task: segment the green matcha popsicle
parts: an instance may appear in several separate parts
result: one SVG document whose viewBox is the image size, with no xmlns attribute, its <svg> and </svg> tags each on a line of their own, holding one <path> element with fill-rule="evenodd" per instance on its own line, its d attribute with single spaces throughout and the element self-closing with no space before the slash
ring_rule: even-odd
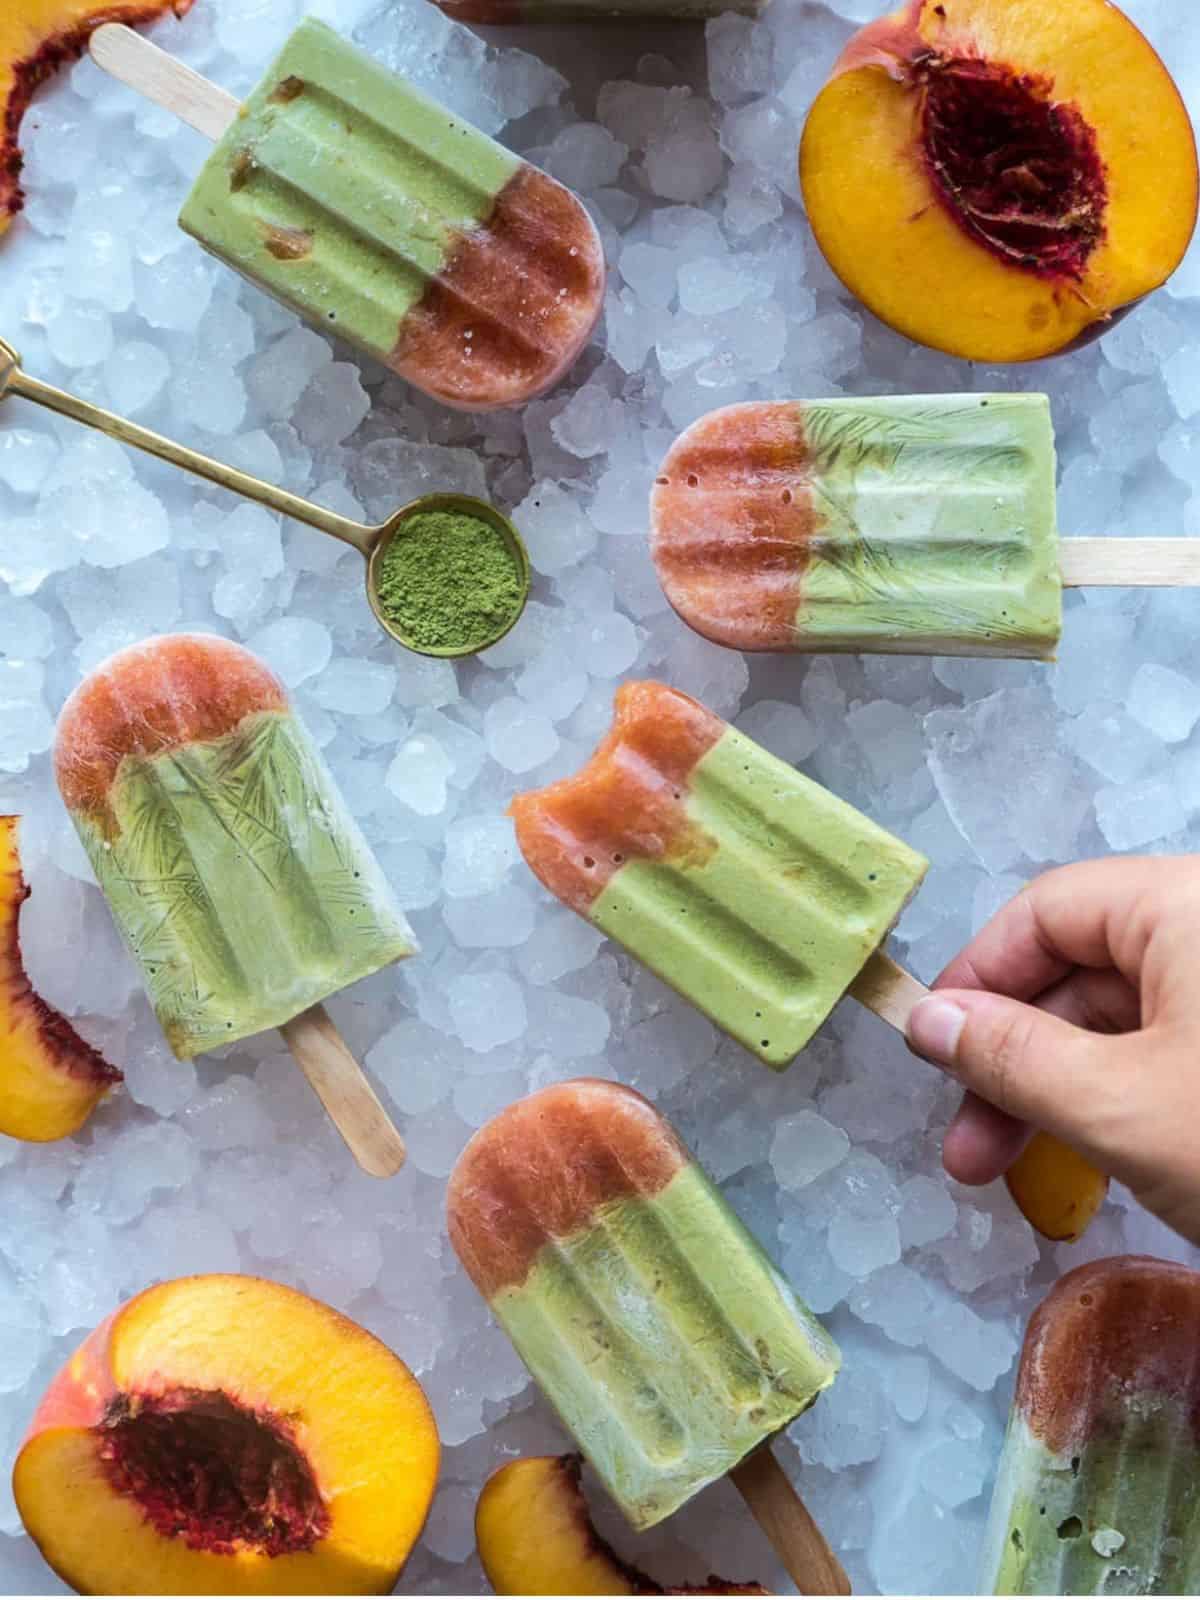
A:
<svg viewBox="0 0 1200 1600">
<path fill-rule="evenodd" d="M 449 1232 L 460 1259 L 533 1375 L 631 1523 L 642 1530 L 665 1518 L 808 1408 L 836 1377 L 840 1358 L 832 1340 L 769 1261 L 665 1120 L 638 1093 L 613 1083 L 579 1079 L 547 1088 L 512 1105 L 473 1136 L 451 1175 L 448 1197 Z"/>
<path fill-rule="evenodd" d="M 613 729 L 579 774 L 513 800 L 517 839 L 528 865 L 557 897 L 622 944 L 767 1064 L 782 1069 L 803 1048 L 885 939 L 928 867 L 922 856 L 740 733 L 688 696 L 656 682 L 626 684 L 618 691 Z"/>
<path fill-rule="evenodd" d="M 662 464 L 651 502 L 652 554 L 667 597 L 685 622 L 717 643 L 746 651 L 835 651 L 1052 658 L 1062 629 L 1062 594 L 1055 502 L 1055 446 L 1048 401 L 1044 396 L 1001 394 L 747 403 L 710 413 L 681 434 Z"/>
<path fill-rule="evenodd" d="M 983 1592 L 1005 1595 L 1190 1595 L 1200 1592 L 1200 1274 L 1179 1265 L 1146 1257 L 1121 1257 L 1084 1265 L 1062 1279 L 1034 1314 L 1029 1326 L 985 1544 Z"/>
<path fill-rule="evenodd" d="M 358 345 L 421 389 L 450 405 L 475 410 L 522 404 L 552 385 L 582 351 L 602 309 L 605 269 L 597 230 L 577 197 L 346 42 L 324 23 L 304 19 L 218 143 L 183 207 L 179 223 L 206 248 L 320 327 Z"/>
<path fill-rule="evenodd" d="M 141 969 L 146 988 L 172 1050 L 181 1060 L 287 1022 L 334 993 L 415 951 L 411 930 L 278 679 L 250 652 L 215 636 L 179 635 L 153 639 L 120 652 L 86 678 L 62 710 L 54 758 L 59 787 L 121 932 Z"/>
</svg>

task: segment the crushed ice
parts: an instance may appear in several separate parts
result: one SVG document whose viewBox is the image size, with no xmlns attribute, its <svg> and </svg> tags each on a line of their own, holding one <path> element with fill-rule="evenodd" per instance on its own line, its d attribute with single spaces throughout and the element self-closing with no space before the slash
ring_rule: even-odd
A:
<svg viewBox="0 0 1200 1600">
<path fill-rule="evenodd" d="M 927 979 L 1024 879 L 1047 864 L 1110 850 L 1194 850 L 1200 842 L 1199 642 L 1192 594 L 1093 593 L 1072 597 L 1058 666 L 879 659 L 747 662 L 691 636 L 666 608 L 645 553 L 645 503 L 655 468 L 674 432 L 713 406 L 748 398 L 1040 386 L 1052 394 L 1061 453 L 1064 532 L 1200 535 L 1200 248 L 1170 287 L 1091 348 L 1033 369 L 974 369 L 909 345 L 862 317 L 822 265 L 798 205 L 794 147 L 805 110 L 852 25 L 878 13 L 877 0 L 776 0 L 760 22 L 728 15 L 699 31 L 654 29 L 648 54 L 633 31 L 525 30 L 519 48 L 487 42 L 420 0 L 319 0 L 315 12 L 582 191 L 601 228 L 612 268 L 605 328 L 568 383 L 521 415 L 453 416 L 315 334 L 202 254 L 173 224 L 204 142 L 81 62 L 40 97 L 25 123 L 29 209 L 0 247 L 0 326 L 34 372 L 355 516 L 382 517 L 428 487 L 495 493 L 527 532 L 538 583 L 521 626 L 475 666 L 398 655 L 373 626 L 354 553 L 14 401 L 0 419 L 0 809 L 25 813 L 24 855 L 35 894 L 23 923 L 32 976 L 126 1071 L 128 1088 L 78 1139 L 45 1149 L 0 1141 L 0 1432 L 7 1460 L 49 1375 L 115 1302 L 157 1276 L 240 1267 L 294 1281 L 363 1320 L 409 1360 L 430 1393 L 447 1447 L 442 1491 L 402 1587 L 427 1593 L 481 1590 L 470 1525 L 478 1485 L 508 1455 L 560 1449 L 564 1438 L 453 1260 L 441 1226 L 444 1179 L 469 1132 L 526 1088 L 582 1072 L 622 1078 L 658 1099 L 844 1346 L 847 1372 L 784 1446 L 859 1590 L 969 1591 L 1024 1318 L 1059 1269 L 1122 1247 L 1196 1259 L 1119 1191 L 1081 1246 L 1038 1246 L 1002 1190 L 962 1191 L 941 1175 L 938 1142 L 956 1095 L 878 1022 L 846 1005 L 790 1073 L 773 1077 L 547 897 L 520 865 L 504 810 L 515 790 L 569 772 L 605 729 L 616 679 L 657 674 L 690 691 L 930 854 L 935 869 L 900 927 L 897 952 Z M 334 1001 L 332 1011 L 407 1126 L 411 1165 L 386 1187 L 358 1175 L 273 1035 L 190 1066 L 171 1061 L 118 946 L 49 776 L 52 717 L 80 673 L 130 639 L 180 626 L 218 628 L 257 649 L 287 681 L 419 931 L 425 956 Z M 296 19 L 296 0 L 201 0 L 185 24 L 157 30 L 195 68 L 243 92 Z M 662 1575 L 782 1578 L 726 1485 L 648 1537 L 638 1554 Z M 1200 106 L 1200 17 L 1174 0 L 1126 0 L 1177 73 L 1194 109 Z M 23 1539 L 0 1473 L 0 1588 L 55 1588 Z"/>
</svg>

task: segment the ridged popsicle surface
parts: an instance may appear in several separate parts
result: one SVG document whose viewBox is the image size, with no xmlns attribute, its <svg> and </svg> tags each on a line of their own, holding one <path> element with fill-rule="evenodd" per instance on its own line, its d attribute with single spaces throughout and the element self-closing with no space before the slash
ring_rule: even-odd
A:
<svg viewBox="0 0 1200 1600">
<path fill-rule="evenodd" d="M 602 307 L 605 272 L 597 231 L 578 198 L 310 17 L 301 23 L 208 160 L 182 210 L 180 225 L 208 249 L 331 334 L 350 340 L 423 390 L 456 407 L 481 410 L 522 403 L 556 382 L 587 342 Z"/>
<path fill-rule="evenodd" d="M 925 874 L 925 859 L 851 807 L 773 756 L 681 692 L 655 682 L 625 684 L 617 694 L 613 729 L 579 774 L 515 799 L 512 807 L 520 848 L 533 871 L 558 897 L 624 946 L 769 1065 L 783 1068 L 803 1048 L 884 939 Z"/>
<path fill-rule="evenodd" d="M 839 651 L 1047 658 L 1053 655 L 1061 630 L 1061 594 L 1055 512 L 1055 453 L 1048 401 L 1037 395 L 967 395 L 819 401 L 749 402 L 706 415 L 680 435 L 661 467 L 652 498 L 652 554 L 667 597 L 685 622 L 715 642 L 745 651 Z"/>
<path fill-rule="evenodd" d="M 59 787 L 122 934 L 137 961 L 157 1015 L 174 1053 L 183 1059 L 278 1025 L 365 976 L 415 952 L 410 928 L 313 743 L 291 710 L 281 683 L 250 652 L 217 637 L 180 635 L 153 639 L 117 654 L 83 681 L 60 715 L 54 756 Z"/>
<path fill-rule="evenodd" d="M 529 1095 L 493 1119 L 468 1144 L 449 1181 L 449 1227 L 456 1251 L 531 1371 L 632 1523 L 641 1529 L 660 1521 L 813 1403 L 839 1369 L 837 1348 L 772 1265 L 663 1118 L 638 1094 L 619 1085 L 579 1079 Z"/>
</svg>

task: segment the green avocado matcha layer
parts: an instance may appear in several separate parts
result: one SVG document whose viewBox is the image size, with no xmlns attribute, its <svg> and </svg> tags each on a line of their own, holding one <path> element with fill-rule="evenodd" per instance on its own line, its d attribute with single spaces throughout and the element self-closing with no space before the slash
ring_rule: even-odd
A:
<svg viewBox="0 0 1200 1600">
<path fill-rule="evenodd" d="M 206 248 L 301 314 L 386 362 L 394 351 L 403 321 L 444 266 L 457 240 L 486 221 L 500 192 L 523 164 L 515 156 L 361 52 L 320 21 L 309 18 L 302 22 L 206 162 L 180 214 L 180 225 Z"/>
<path fill-rule="evenodd" d="M 634 859 L 622 865 L 589 908 L 588 917 L 769 1065 L 782 1069 L 806 1045 L 888 933 L 927 872 L 926 858 L 732 728 L 695 764 L 684 805 L 695 830 L 694 847 L 665 860 Z"/>
<path fill-rule="evenodd" d="M 1056 458 L 1049 403 L 1044 395 L 986 395 L 889 397 L 800 404 L 816 525 L 803 571 L 797 625 L 799 647 L 808 650 L 1052 658 L 1062 631 L 1062 598 L 1056 522 Z"/>
<path fill-rule="evenodd" d="M 309 737 L 290 713 L 266 712 L 246 717 L 230 735 L 122 762 L 109 793 L 110 820 L 104 829 L 88 816 L 73 817 L 120 930 L 141 968 L 147 991 L 171 1047 L 181 1060 L 284 1023 L 315 1003 L 415 951 L 412 932 Z"/>
<path fill-rule="evenodd" d="M 522 1285 L 499 1292 L 492 1307 L 520 1354 L 634 1527 L 647 1528 L 662 1520 L 806 1409 L 834 1380 L 841 1361 L 836 1346 L 766 1257 L 701 1169 L 690 1162 L 654 1196 L 618 1199 L 601 1208 L 592 1224 L 569 1238 L 544 1245 Z"/>
<path fill-rule="evenodd" d="M 1193 1595 L 1200 1592 L 1200 1454 L 1193 1421 L 1185 1407 L 1162 1394 L 1147 1393 L 1122 1406 L 1119 1422 L 1098 1424 L 1095 1437 L 1075 1454 L 1054 1455 L 1017 1413 L 1006 1439 L 985 1547 L 982 1583 L 984 1592 L 1000 1595 Z"/>
</svg>

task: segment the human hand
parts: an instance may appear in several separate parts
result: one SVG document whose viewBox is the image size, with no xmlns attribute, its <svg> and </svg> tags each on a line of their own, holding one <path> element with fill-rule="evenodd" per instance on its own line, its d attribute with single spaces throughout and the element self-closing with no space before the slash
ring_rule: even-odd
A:
<svg viewBox="0 0 1200 1600">
<path fill-rule="evenodd" d="M 1200 857 L 1112 859 L 1063 867 L 1032 882 L 986 926 L 937 979 L 934 993 L 914 1007 L 907 1031 L 911 1049 L 962 1081 L 968 1092 L 944 1139 L 944 1163 L 951 1176 L 967 1184 L 988 1183 L 1010 1168 L 1033 1126 L 1050 1132 L 1129 1187 L 1144 1205 L 1187 1238 L 1200 1244 Z"/>
</svg>

